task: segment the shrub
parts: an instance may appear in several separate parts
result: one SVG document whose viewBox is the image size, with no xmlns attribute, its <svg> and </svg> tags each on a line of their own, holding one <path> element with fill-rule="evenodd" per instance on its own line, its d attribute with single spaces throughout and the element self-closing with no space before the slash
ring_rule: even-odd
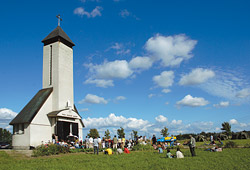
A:
<svg viewBox="0 0 250 170">
<path fill-rule="evenodd" d="M 37 147 L 33 150 L 33 156 L 37 157 L 38 156 L 42 156 L 55 155 L 61 153 L 67 153 L 69 152 L 69 148 L 58 145 L 52 144 L 48 145 L 41 145 Z"/>
<path fill-rule="evenodd" d="M 75 153 L 84 152 L 84 149 L 78 148 L 79 149 L 75 148 L 77 149 L 69 149 L 70 154 L 71 153 Z"/>
<path fill-rule="evenodd" d="M 146 145 L 139 144 L 135 145 L 132 149 L 134 151 L 143 151 L 154 150 L 154 148 L 149 144 Z"/>
<path fill-rule="evenodd" d="M 235 142 L 231 141 L 230 141 L 225 144 L 225 148 L 236 148 L 237 146 L 237 144 Z"/>
<path fill-rule="evenodd" d="M 250 148 L 250 143 L 246 143 L 244 146 L 244 148 Z"/>
<path fill-rule="evenodd" d="M 86 147 L 85 152 L 93 152 L 95 150 L 92 148 L 87 148 Z"/>
</svg>

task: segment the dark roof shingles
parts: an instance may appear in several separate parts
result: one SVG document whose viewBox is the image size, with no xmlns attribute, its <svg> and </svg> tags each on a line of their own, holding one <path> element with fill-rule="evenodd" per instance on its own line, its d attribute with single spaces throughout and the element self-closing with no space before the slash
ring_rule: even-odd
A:
<svg viewBox="0 0 250 170">
<path fill-rule="evenodd" d="M 51 33 L 42 40 L 42 42 L 46 44 L 46 42 L 48 42 L 53 39 L 61 37 L 62 38 L 68 42 L 71 46 L 75 46 L 75 45 L 65 32 L 64 32 L 60 26 L 57 26 Z"/>
<path fill-rule="evenodd" d="M 53 88 L 47 88 L 45 89 L 41 89 L 30 101 L 21 111 L 10 123 L 10 125 L 16 124 L 19 123 L 30 123 L 38 112 L 45 102 L 53 90 Z"/>
</svg>

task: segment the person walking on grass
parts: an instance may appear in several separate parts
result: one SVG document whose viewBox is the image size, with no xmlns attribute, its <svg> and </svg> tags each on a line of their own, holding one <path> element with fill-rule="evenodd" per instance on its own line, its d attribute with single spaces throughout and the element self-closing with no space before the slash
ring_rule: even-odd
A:
<svg viewBox="0 0 250 170">
<path fill-rule="evenodd" d="M 93 142 L 94 148 L 94 155 L 97 151 L 97 156 L 99 152 L 99 147 L 98 138 L 96 136 Z"/>
<path fill-rule="evenodd" d="M 189 144 L 190 150 L 192 157 L 195 156 L 196 156 L 195 151 L 196 142 L 194 136 L 193 138 L 191 134 L 190 136 L 190 143 Z"/>
</svg>

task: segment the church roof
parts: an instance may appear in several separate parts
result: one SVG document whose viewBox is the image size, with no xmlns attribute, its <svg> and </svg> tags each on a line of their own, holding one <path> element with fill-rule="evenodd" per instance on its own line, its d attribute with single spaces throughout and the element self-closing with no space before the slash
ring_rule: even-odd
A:
<svg viewBox="0 0 250 170">
<path fill-rule="evenodd" d="M 65 32 L 64 32 L 60 26 L 57 26 L 49 35 L 45 37 L 42 41 L 44 44 L 45 45 L 47 45 L 57 41 L 59 41 L 72 48 L 74 45 L 75 47 L 75 45 Z"/>
<path fill-rule="evenodd" d="M 10 125 L 22 123 L 30 123 L 38 112 L 45 102 L 53 90 L 53 88 L 49 88 L 45 89 L 41 89 L 30 101 L 21 111 L 10 123 Z"/>
</svg>

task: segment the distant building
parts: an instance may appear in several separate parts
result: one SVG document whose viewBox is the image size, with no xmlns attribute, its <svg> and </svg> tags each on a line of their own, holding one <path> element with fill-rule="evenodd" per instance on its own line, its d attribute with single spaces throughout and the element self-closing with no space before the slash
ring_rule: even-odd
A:
<svg viewBox="0 0 250 170">
<path fill-rule="evenodd" d="M 14 149 L 28 149 L 31 147 L 35 147 L 42 144 L 47 143 L 52 141 L 52 135 L 55 134 L 61 140 L 66 140 L 68 136 L 77 136 L 82 141 L 82 129 L 84 126 L 82 119 L 77 110 L 74 104 L 73 83 L 73 46 L 75 45 L 59 25 L 47 37 L 42 40 L 44 44 L 43 51 L 43 87 L 10 123 L 13 127 L 12 145 Z"/>
</svg>

